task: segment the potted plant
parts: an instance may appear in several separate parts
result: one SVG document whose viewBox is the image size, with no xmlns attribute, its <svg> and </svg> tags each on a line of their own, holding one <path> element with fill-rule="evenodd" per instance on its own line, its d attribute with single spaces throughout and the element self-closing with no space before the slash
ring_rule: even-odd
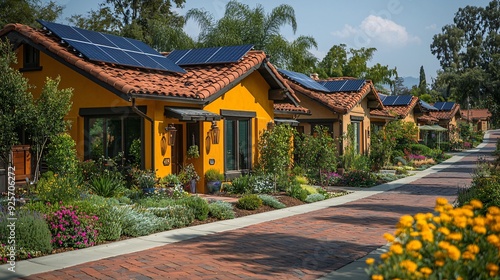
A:
<svg viewBox="0 0 500 280">
<path fill-rule="evenodd" d="M 205 178 L 208 191 L 211 193 L 219 192 L 221 187 L 222 181 L 224 180 L 224 176 L 219 170 L 214 168 L 209 168 L 205 173 Z"/>
<path fill-rule="evenodd" d="M 200 156 L 199 151 L 199 149 L 197 145 L 192 145 L 188 148 L 187 155 L 188 159 L 197 158 Z"/>
<path fill-rule="evenodd" d="M 161 184 L 166 187 L 174 187 L 182 183 L 176 174 L 168 174 L 160 179 L 160 184 Z"/>
<path fill-rule="evenodd" d="M 152 193 L 154 192 L 157 181 L 156 175 L 154 171 L 138 171 L 136 175 L 136 179 L 139 186 L 143 191 L 145 193 Z"/>
<path fill-rule="evenodd" d="M 196 183 L 200 178 L 195 169 L 193 164 L 191 163 L 189 164 L 184 166 L 179 174 L 179 178 L 182 184 L 189 186 L 190 189 L 192 193 L 196 193 Z"/>
</svg>

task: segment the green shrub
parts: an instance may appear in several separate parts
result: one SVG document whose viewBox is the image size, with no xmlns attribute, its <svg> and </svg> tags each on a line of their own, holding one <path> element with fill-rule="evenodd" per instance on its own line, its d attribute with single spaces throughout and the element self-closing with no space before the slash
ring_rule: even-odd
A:
<svg viewBox="0 0 500 280">
<path fill-rule="evenodd" d="M 49 253 L 52 249 L 51 240 L 51 233 L 47 223 L 42 215 L 36 212 L 22 210 L 17 212 L 17 219 L 15 222 L 15 229 L 16 255 L 21 248 L 32 256 L 37 256 L 45 253 Z M 0 213 L 0 243 L 5 244 L 9 244 L 10 228 L 7 226 L 12 222 L 6 219 L 10 217 L 5 213 Z"/>
<path fill-rule="evenodd" d="M 268 194 L 274 192 L 274 185 L 273 178 L 269 175 L 259 175 L 257 176 L 250 176 L 249 179 L 249 189 L 250 189 L 252 193 L 261 194 L 266 193 Z"/>
<path fill-rule="evenodd" d="M 231 203 L 223 201 L 214 201 L 216 202 L 209 203 L 209 215 L 220 220 L 232 219 L 235 218 L 235 214 L 232 206 Z"/>
<path fill-rule="evenodd" d="M 264 194 L 262 194 L 258 196 L 262 201 L 262 203 L 276 209 L 281 209 L 286 207 L 287 206 L 274 197 L 270 195 Z"/>
<path fill-rule="evenodd" d="M 288 195 L 292 197 L 300 200 L 304 202 L 308 195 L 308 194 L 307 190 L 303 189 L 300 185 L 293 185 L 288 191 Z"/>
<path fill-rule="evenodd" d="M 118 197 L 118 199 L 119 203 L 126 204 L 131 204 L 133 203 L 132 199 L 126 196 L 122 196 Z"/>
<path fill-rule="evenodd" d="M 318 192 L 316 187 L 309 185 L 301 185 L 301 188 L 305 189 L 307 191 L 308 195 L 311 194 L 317 193 Z"/>
<path fill-rule="evenodd" d="M 123 218 L 122 226 L 122 230 L 123 234 L 128 236 L 135 237 L 148 235 L 152 233 L 172 228 L 171 227 L 166 219 L 158 217 L 151 212 L 145 211 L 139 212 L 129 207 L 121 207 L 119 212 Z"/>
<path fill-rule="evenodd" d="M 33 212 L 37 212 L 43 214 L 48 214 L 53 212 L 59 210 L 62 205 L 58 203 L 54 204 L 49 203 L 51 202 L 37 201 L 30 201 L 23 206 L 22 209 L 25 210 Z"/>
<path fill-rule="evenodd" d="M 250 177 L 247 175 L 233 179 L 235 180 L 232 181 L 232 192 L 236 194 L 240 194 L 251 193 L 251 188 L 249 183 Z"/>
<path fill-rule="evenodd" d="M 376 184 L 376 179 L 374 175 L 367 171 L 356 170 L 352 170 L 347 172 L 343 175 L 342 182 L 345 186 L 356 187 L 370 187 Z"/>
<path fill-rule="evenodd" d="M 410 147 L 410 152 L 413 154 L 423 155 L 427 157 L 431 157 L 432 153 L 432 149 L 425 145 L 421 144 L 411 144 Z"/>
<path fill-rule="evenodd" d="M 187 226 L 191 224 L 195 219 L 195 210 L 184 205 L 170 205 L 172 206 L 160 207 L 153 207 L 144 209 L 148 212 L 152 213 L 156 216 L 165 219 L 169 227 L 175 228 L 179 228 Z"/>
<path fill-rule="evenodd" d="M 204 199 L 198 196 L 191 196 L 181 199 L 180 202 L 184 205 L 185 205 L 190 208 L 194 211 L 195 218 L 201 221 L 203 221 L 207 219 L 209 211 L 208 204 L 208 202 Z"/>
<path fill-rule="evenodd" d="M 89 188 L 92 193 L 104 197 L 113 197 L 125 187 L 125 182 L 122 176 L 119 172 L 106 170 L 98 175 L 92 176 L 89 183 Z"/>
<path fill-rule="evenodd" d="M 99 218 L 96 227 L 99 233 L 97 241 L 99 243 L 103 241 L 112 241 L 117 240 L 120 238 L 122 230 L 120 213 L 117 208 L 119 204 L 118 199 L 112 198 L 106 198 L 96 195 L 90 195 L 84 199 L 73 202 L 74 206 L 78 207 L 79 211 L 82 211 L 90 215 L 94 215 Z"/>
<path fill-rule="evenodd" d="M 209 168 L 205 173 L 205 177 L 206 181 L 222 181 L 224 180 L 224 176 L 219 170 L 214 168 Z"/>
<path fill-rule="evenodd" d="M 262 206 L 262 200 L 255 194 L 246 194 L 239 199 L 236 206 L 241 209 L 250 210 L 255 210 Z"/>
<path fill-rule="evenodd" d="M 36 192 L 39 199 L 45 202 L 56 203 L 61 201 L 64 202 L 69 202 L 80 198 L 82 191 L 80 179 L 76 175 L 70 174 L 60 176 L 51 172 L 46 172 L 38 182 L 36 186 Z"/>
<path fill-rule="evenodd" d="M 312 194 L 310 194 L 306 197 L 305 202 L 310 203 L 311 203 L 324 200 L 325 198 L 326 197 L 322 194 L 316 193 Z"/>
<path fill-rule="evenodd" d="M 47 166 L 48 170 L 60 175 L 64 175 L 72 173 L 76 173 L 78 170 L 78 160 L 75 148 L 76 144 L 69 134 L 63 133 L 51 138 L 50 142 L 47 146 L 47 152 L 44 156 Z"/>
<path fill-rule="evenodd" d="M 147 198 L 143 198 L 136 201 L 136 204 L 145 208 L 156 207 L 164 207 L 172 205 L 176 205 L 174 200 L 169 198 L 153 197 L 145 197 Z"/>
<path fill-rule="evenodd" d="M 472 184 L 470 188 L 459 191 L 457 199 L 459 205 L 461 206 L 469 203 L 474 199 L 482 201 L 484 205 L 483 211 L 485 211 L 488 207 L 493 206 L 500 207 L 500 177 L 495 175 L 488 177 L 480 177 L 474 178 Z M 481 212 L 481 214 L 486 214 L 483 212 Z"/>
</svg>

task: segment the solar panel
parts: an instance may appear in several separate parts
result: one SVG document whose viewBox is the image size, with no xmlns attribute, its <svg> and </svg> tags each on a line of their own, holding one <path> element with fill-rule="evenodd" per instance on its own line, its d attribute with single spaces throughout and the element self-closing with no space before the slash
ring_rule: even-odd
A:
<svg viewBox="0 0 500 280">
<path fill-rule="evenodd" d="M 328 89 L 308 76 L 304 74 L 286 70 L 280 69 L 278 69 L 279 72 L 295 82 L 300 84 L 305 87 L 309 89 L 316 90 L 324 92 L 330 92 Z"/>
<path fill-rule="evenodd" d="M 412 98 L 412 96 L 410 95 L 398 95 L 396 99 L 393 104 L 395 106 L 406 106 L 411 102 Z"/>
<path fill-rule="evenodd" d="M 438 110 L 437 108 L 422 100 L 419 100 L 420 105 L 424 108 L 428 110 L 434 111 Z"/>
<path fill-rule="evenodd" d="M 247 52 L 253 48 L 253 45 L 246 45 L 230 46 L 220 47 L 202 48 L 198 49 L 180 50 L 175 50 L 170 53 L 167 57 L 173 61 L 177 64 L 182 66 L 193 65 L 213 64 L 232 63 L 238 62 Z"/>
<path fill-rule="evenodd" d="M 383 105 L 386 106 L 392 106 L 396 100 L 398 96 L 386 96 L 383 101 Z"/>
<path fill-rule="evenodd" d="M 116 36 L 55 23 L 38 20 L 44 27 L 66 42 L 77 51 L 90 60 L 112 63 L 120 65 L 145 68 L 172 72 L 185 73 L 185 70 L 180 67 L 167 58 L 156 51 L 146 44 L 137 40 Z"/>
<path fill-rule="evenodd" d="M 366 80 L 334 80 L 330 81 L 324 81 L 320 83 L 325 87 L 331 92 L 354 92 L 359 91 L 364 84 Z"/>
<path fill-rule="evenodd" d="M 448 111 L 452 110 L 453 107 L 455 103 L 453 102 L 436 102 L 434 105 L 438 110 L 443 111 Z"/>
<path fill-rule="evenodd" d="M 379 93 L 378 94 L 378 95 L 381 101 L 384 102 L 384 101 L 387 96 L 387 95 Z"/>
</svg>

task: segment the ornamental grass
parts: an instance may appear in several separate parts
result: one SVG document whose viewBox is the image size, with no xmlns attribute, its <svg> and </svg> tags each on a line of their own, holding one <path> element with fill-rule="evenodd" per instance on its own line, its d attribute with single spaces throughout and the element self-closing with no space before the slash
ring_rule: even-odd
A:
<svg viewBox="0 0 500 280">
<path fill-rule="evenodd" d="M 366 261 L 368 265 L 367 272 L 373 279 L 500 279 L 499 269 L 500 259 L 500 207 L 492 206 L 488 208 L 485 215 L 480 214 L 483 204 L 478 200 L 473 200 L 468 204 L 455 209 L 445 198 L 438 198 L 436 202 L 435 213 L 419 213 L 413 216 L 407 215 L 401 217 L 394 235 L 389 233 L 384 234 L 384 238 L 391 243 L 388 252 L 382 254 L 377 261 L 371 258 Z"/>
</svg>

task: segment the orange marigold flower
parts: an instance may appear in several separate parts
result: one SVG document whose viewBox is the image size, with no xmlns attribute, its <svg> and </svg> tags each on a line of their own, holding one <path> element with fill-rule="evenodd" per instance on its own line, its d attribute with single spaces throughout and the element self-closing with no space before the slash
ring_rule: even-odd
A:
<svg viewBox="0 0 500 280">
<path fill-rule="evenodd" d="M 432 269 L 428 267 L 422 267 L 420 270 L 420 272 L 426 276 L 430 276 L 428 275 L 432 274 Z"/>
<path fill-rule="evenodd" d="M 475 217 L 473 220 L 474 225 L 479 226 L 485 226 L 485 222 L 486 222 L 484 217 Z"/>
<path fill-rule="evenodd" d="M 416 237 L 420 236 L 420 233 L 416 231 L 412 232 L 410 234 L 411 237 Z"/>
<path fill-rule="evenodd" d="M 381 275 L 372 275 L 371 279 L 374 280 L 384 280 L 384 277 Z"/>
<path fill-rule="evenodd" d="M 444 213 L 441 213 L 440 217 L 440 221 L 443 223 L 445 223 L 451 221 L 451 217 L 448 215 Z"/>
<path fill-rule="evenodd" d="M 439 248 L 446 250 L 450 247 L 450 243 L 445 241 L 440 241 L 438 244 Z"/>
<path fill-rule="evenodd" d="M 474 226 L 473 229 L 473 231 L 479 234 L 486 234 L 487 231 L 485 227 L 483 226 Z"/>
<path fill-rule="evenodd" d="M 426 220 L 427 218 L 426 214 L 422 213 L 418 213 L 414 216 L 415 220 L 419 221 L 417 220 Z"/>
<path fill-rule="evenodd" d="M 475 209 L 481 209 L 483 206 L 482 202 L 480 200 L 474 199 L 470 202 L 470 205 Z"/>
<path fill-rule="evenodd" d="M 382 253 L 380 257 L 382 260 L 385 260 L 390 257 L 390 253 Z"/>
<path fill-rule="evenodd" d="M 429 212 L 427 213 L 426 214 L 427 219 L 432 219 L 434 216 L 434 214 Z"/>
<path fill-rule="evenodd" d="M 489 275 L 492 277 L 496 276 L 498 272 L 499 268 L 499 266 L 493 263 L 488 263 L 486 266 L 486 270 L 489 271 Z"/>
<path fill-rule="evenodd" d="M 422 243 L 418 240 L 413 240 L 407 243 L 409 244 L 406 245 L 406 249 L 410 251 L 417 251 L 421 249 L 422 247 Z"/>
<path fill-rule="evenodd" d="M 395 239 L 395 237 L 389 233 L 384 233 L 383 236 L 388 242 L 393 242 Z"/>
<path fill-rule="evenodd" d="M 467 247 L 467 251 L 469 251 L 474 254 L 478 254 L 480 251 L 480 247 L 478 245 L 474 244 L 469 244 Z"/>
<path fill-rule="evenodd" d="M 490 206 L 488 209 L 488 213 L 492 215 L 500 215 L 500 208 L 496 206 Z"/>
<path fill-rule="evenodd" d="M 500 239 L 497 235 L 491 234 L 487 237 L 487 241 L 491 244 L 497 246 L 500 244 Z"/>
<path fill-rule="evenodd" d="M 367 265 L 372 265 L 375 261 L 375 259 L 373 258 L 367 258 L 365 262 L 366 262 Z"/>
<path fill-rule="evenodd" d="M 434 222 L 434 223 L 439 224 L 441 223 L 441 218 L 439 217 L 434 217 L 432 218 Z"/>
<path fill-rule="evenodd" d="M 401 217 L 398 224 L 398 227 L 407 228 L 411 227 L 414 221 L 414 218 L 412 216 L 408 215 L 405 215 Z"/>
<path fill-rule="evenodd" d="M 442 227 L 438 229 L 438 233 L 439 232 L 446 236 L 450 234 L 450 230 L 449 229 L 445 227 Z"/>
<path fill-rule="evenodd" d="M 434 241 L 434 236 L 432 231 L 430 230 L 425 231 L 421 232 L 422 239 L 423 241 L 432 242 Z"/>
<path fill-rule="evenodd" d="M 390 251 L 394 253 L 395 254 L 399 255 L 403 253 L 403 246 L 402 248 L 401 244 L 394 244 L 390 246 Z"/>
<path fill-rule="evenodd" d="M 444 260 L 436 260 L 435 263 L 436 266 L 440 267 L 444 266 L 445 263 Z"/>
<path fill-rule="evenodd" d="M 443 206 L 448 204 L 448 200 L 446 198 L 440 197 L 436 199 L 436 205 L 438 205 Z"/>
<path fill-rule="evenodd" d="M 447 250 L 448 252 L 448 257 L 451 259 L 456 261 L 460 259 L 461 253 L 459 249 L 455 246 L 454 245 L 450 245 Z"/>
<path fill-rule="evenodd" d="M 453 232 L 455 233 L 449 233 L 451 234 L 447 235 L 446 239 L 458 241 L 462 240 L 462 233 L 458 232 Z"/>
<path fill-rule="evenodd" d="M 463 208 L 462 211 L 463 215 L 467 217 L 474 217 L 474 213 L 471 209 L 465 208 Z"/>
<path fill-rule="evenodd" d="M 418 267 L 418 265 L 412 261 L 410 260 L 403 260 L 400 264 L 400 266 L 404 268 L 408 271 L 412 273 L 416 271 Z"/>
<path fill-rule="evenodd" d="M 466 260 L 473 260 L 475 259 L 475 255 L 471 252 L 470 251 L 466 251 L 462 254 L 462 258 Z"/>
</svg>

